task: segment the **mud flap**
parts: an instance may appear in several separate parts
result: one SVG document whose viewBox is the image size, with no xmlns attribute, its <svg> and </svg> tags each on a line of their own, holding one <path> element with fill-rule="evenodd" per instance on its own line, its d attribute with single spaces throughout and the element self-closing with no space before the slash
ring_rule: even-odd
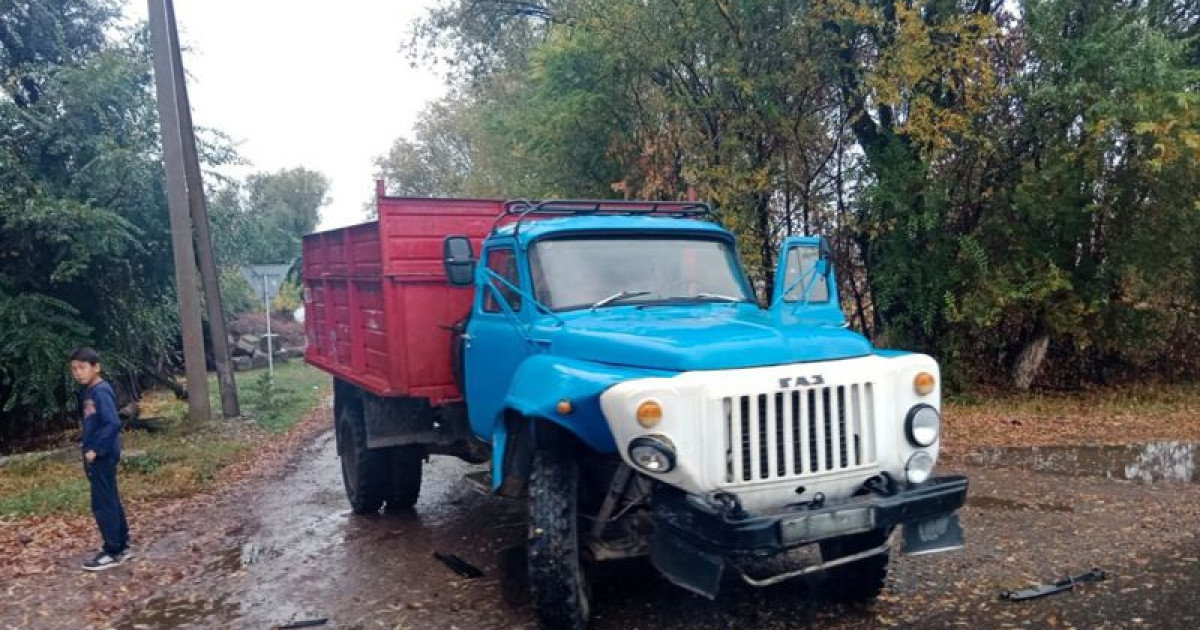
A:
<svg viewBox="0 0 1200 630">
<path fill-rule="evenodd" d="M 936 553 L 960 549 L 964 546 L 964 535 L 957 513 L 950 513 L 923 520 L 904 523 L 904 535 L 905 543 L 904 552 L 909 555 L 919 555 Z"/>
<path fill-rule="evenodd" d="M 664 527 L 660 526 L 655 528 L 651 543 L 651 562 L 671 582 L 687 590 L 713 600 L 718 593 L 726 561 L 720 556 L 705 552 L 666 531 Z"/>
</svg>

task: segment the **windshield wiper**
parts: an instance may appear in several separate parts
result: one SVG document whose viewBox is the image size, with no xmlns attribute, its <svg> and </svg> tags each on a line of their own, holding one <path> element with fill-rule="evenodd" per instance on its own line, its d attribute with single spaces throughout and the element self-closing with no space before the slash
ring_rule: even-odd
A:
<svg viewBox="0 0 1200 630">
<path fill-rule="evenodd" d="M 601 307 L 606 306 L 615 302 L 634 297 L 652 294 L 652 291 L 621 291 L 595 302 L 590 308 L 591 312 Z"/>
<path fill-rule="evenodd" d="M 705 301 L 713 301 L 731 303 L 735 303 L 746 302 L 746 299 L 737 297 L 720 294 L 703 292 L 687 295 L 677 295 L 668 297 L 661 300 L 661 302 L 671 302 L 688 301 L 692 302 Z"/>
<path fill-rule="evenodd" d="M 742 298 L 721 294 L 702 292 L 689 297 L 693 297 L 712 300 L 716 300 L 730 302 L 743 302 L 748 300 Z"/>
</svg>

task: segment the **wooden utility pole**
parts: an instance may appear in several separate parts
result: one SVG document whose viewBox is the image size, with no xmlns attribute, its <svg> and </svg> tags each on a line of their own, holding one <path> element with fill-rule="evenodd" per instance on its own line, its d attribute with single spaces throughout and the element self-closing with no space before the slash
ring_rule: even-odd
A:
<svg viewBox="0 0 1200 630">
<path fill-rule="evenodd" d="M 161 0 L 165 6 L 168 38 L 168 51 L 172 58 L 172 69 L 181 138 L 190 213 L 195 233 L 197 254 L 209 320 L 209 328 L 218 380 L 223 415 L 227 418 L 239 417 L 240 409 L 224 314 L 223 301 L 213 247 L 200 167 L 197 154 L 193 125 L 172 0 Z"/>
<path fill-rule="evenodd" d="M 211 418 L 199 297 L 196 274 L 196 259 L 188 201 L 180 126 L 166 13 L 165 0 L 148 0 L 155 78 L 166 178 L 166 188 L 172 237 L 176 281 L 188 392 L 189 416 L 194 423 Z"/>
</svg>

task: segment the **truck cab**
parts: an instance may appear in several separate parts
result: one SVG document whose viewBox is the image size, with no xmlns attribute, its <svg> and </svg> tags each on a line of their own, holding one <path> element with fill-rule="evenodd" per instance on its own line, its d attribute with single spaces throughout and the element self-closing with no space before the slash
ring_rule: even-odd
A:
<svg viewBox="0 0 1200 630">
<path fill-rule="evenodd" d="M 934 476 L 942 424 L 938 364 L 926 355 L 878 349 L 846 325 L 827 245 L 818 237 L 789 237 L 782 243 L 771 304 L 760 304 L 742 267 L 734 235 L 709 220 L 706 204 L 686 202 L 510 201 L 483 239 L 447 234 L 441 243 L 446 282 L 470 294 L 469 313 L 454 328 L 452 343 L 462 404 L 445 406 L 435 424 L 461 440 L 407 441 L 414 453 L 486 454 L 490 465 L 489 491 L 528 502 L 528 564 L 534 607 L 546 628 L 584 628 L 590 614 L 588 567 L 597 562 L 645 555 L 673 584 L 712 599 L 728 573 L 761 587 L 819 571 L 836 600 L 866 600 L 883 589 L 893 532 L 903 528 L 906 552 L 927 553 L 959 548 L 964 538 L 955 513 L 964 503 L 968 481 L 960 476 Z M 815 544 L 822 560 L 764 576 L 755 562 Z"/>
</svg>

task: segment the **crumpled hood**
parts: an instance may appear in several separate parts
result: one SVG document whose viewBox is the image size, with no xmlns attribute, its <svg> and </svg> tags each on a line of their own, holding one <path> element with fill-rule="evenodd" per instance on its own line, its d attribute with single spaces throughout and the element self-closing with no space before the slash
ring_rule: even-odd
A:
<svg viewBox="0 0 1200 630">
<path fill-rule="evenodd" d="M 726 369 L 850 358 L 872 353 L 870 342 L 857 333 L 838 327 L 799 323 L 780 324 L 780 317 L 747 304 L 676 307 L 622 307 L 575 314 L 549 336 L 549 351 L 558 355 L 603 363 L 675 371 Z"/>
</svg>

